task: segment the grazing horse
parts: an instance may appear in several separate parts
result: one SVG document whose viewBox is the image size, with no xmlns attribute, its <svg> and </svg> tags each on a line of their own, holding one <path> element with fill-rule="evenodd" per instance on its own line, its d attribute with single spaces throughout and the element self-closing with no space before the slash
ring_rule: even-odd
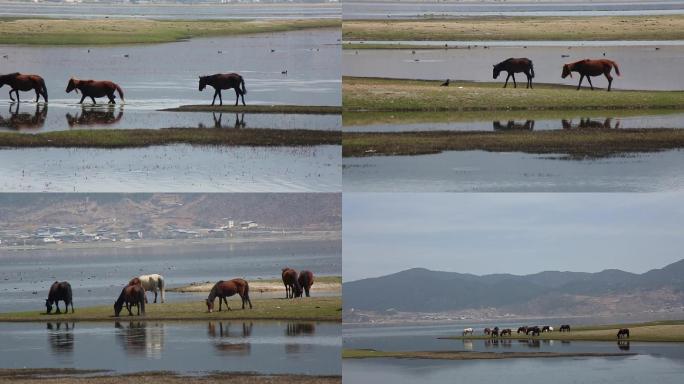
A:
<svg viewBox="0 0 684 384">
<path fill-rule="evenodd" d="M 47 89 L 44 81 L 42 77 L 38 75 L 28 74 L 22 74 L 17 72 L 0 76 L 0 87 L 7 85 L 11 88 L 9 92 L 9 96 L 12 101 L 15 101 L 12 95 L 13 91 L 16 95 L 16 101 L 20 103 L 19 91 L 28 91 L 35 90 L 37 103 L 41 95 L 46 103 L 48 99 Z"/>
<path fill-rule="evenodd" d="M 571 329 L 570 325 L 566 324 L 562 325 L 561 325 L 559 329 L 559 332 L 570 332 L 571 330 Z"/>
<path fill-rule="evenodd" d="M 532 80 L 535 75 L 532 61 L 526 58 L 510 58 L 493 66 L 493 78 L 497 79 L 501 71 L 506 71 L 508 74 L 504 87 L 506 89 L 509 78 L 513 77 L 514 88 L 517 88 L 517 85 L 514 74 L 516 73 L 523 72 L 527 78 L 527 88 L 532 88 Z"/>
<path fill-rule="evenodd" d="M 506 335 L 511 336 L 512 336 L 512 330 L 508 328 L 507 329 L 503 329 L 500 333 L 501 338 L 502 337 Z"/>
<path fill-rule="evenodd" d="M 161 303 L 164 303 L 165 299 L 165 285 L 163 276 L 158 274 L 152 274 L 148 275 L 142 275 L 138 277 L 133 278 L 129 283 L 130 286 L 135 284 L 140 285 L 147 291 L 153 291 L 155 295 L 154 303 L 157 303 L 157 296 L 158 292 L 161 292 Z"/>
<path fill-rule="evenodd" d="M 532 336 L 538 336 L 541 334 L 541 330 L 538 326 L 534 326 L 532 327 L 528 327 L 526 334 L 526 335 L 530 335 L 531 332 Z"/>
<path fill-rule="evenodd" d="M 491 329 L 489 328 L 484 328 L 484 332 L 483 330 L 484 335 L 490 335 L 491 333 Z"/>
<path fill-rule="evenodd" d="M 628 338 L 630 337 L 630 333 L 629 329 L 625 328 L 623 328 L 618 331 L 617 336 L 618 339 L 624 338 Z"/>
<path fill-rule="evenodd" d="M 216 96 L 218 96 L 220 100 L 220 105 L 222 105 L 222 97 L 221 90 L 226 89 L 234 89 L 236 94 L 236 99 L 235 106 L 237 106 L 241 97 L 243 106 L 245 105 L 244 96 L 247 92 L 244 80 L 242 76 L 236 73 L 230 73 L 226 74 L 217 74 L 206 76 L 199 76 L 199 91 L 203 91 L 207 85 L 212 86 L 215 90 L 213 100 L 211 105 L 213 106 L 215 103 Z"/>
<path fill-rule="evenodd" d="M 550 326 L 543 326 L 541 331 L 542 333 L 545 332 L 552 332 L 553 330 L 554 329 Z"/>
<path fill-rule="evenodd" d="M 56 314 L 60 314 L 61 312 L 59 308 L 58 301 L 64 301 L 65 305 L 65 313 L 68 313 L 68 308 L 70 304 L 74 314 L 71 285 L 67 282 L 59 282 L 55 281 L 51 286 L 49 292 L 48 297 L 45 304 L 47 309 L 46 313 L 49 314 L 51 313 L 53 303 L 56 307 Z"/>
<path fill-rule="evenodd" d="M 517 334 L 524 333 L 526 334 L 528 329 L 528 327 L 526 326 L 522 326 L 524 327 L 519 327 L 517 330 Z"/>
<path fill-rule="evenodd" d="M 78 104 L 82 104 L 86 97 L 90 97 L 94 105 L 97 104 L 95 98 L 108 97 L 110 104 L 115 104 L 115 92 L 117 92 L 123 103 L 124 99 L 124 95 L 120 86 L 113 82 L 109 81 L 83 80 L 79 80 L 75 78 L 71 78 L 69 81 L 66 90 L 66 94 L 75 90 L 77 94 L 79 90 L 83 94 Z"/>
<path fill-rule="evenodd" d="M 613 78 L 610 74 L 611 70 L 614 68 L 617 75 L 621 76 L 617 63 L 613 61 L 605 59 L 591 60 L 593 59 L 587 59 L 567 64 L 564 64 L 561 77 L 564 79 L 568 76 L 572 77 L 572 72 L 578 72 L 580 75 L 580 79 L 577 88 L 578 91 L 585 76 L 586 76 L 592 90 L 594 89 L 590 77 L 595 76 L 604 75 L 608 81 L 608 90 L 610 92 Z"/>
<path fill-rule="evenodd" d="M 499 336 L 499 328 L 497 327 L 495 327 L 491 330 L 490 337 L 494 338 Z"/>
<path fill-rule="evenodd" d="M 300 286 L 304 291 L 306 295 L 306 297 L 310 297 L 310 289 L 314 282 L 314 278 L 313 273 L 307 270 L 300 272 L 297 280 Z M 300 293 L 299 297 L 300 295 L 301 297 L 301 291 Z"/>
<path fill-rule="evenodd" d="M 139 285 L 129 285 L 123 288 L 120 295 L 114 304 L 115 317 L 119 316 L 124 304 L 129 313 L 129 316 L 132 316 L 131 307 L 136 305 L 138 308 L 138 316 L 145 314 L 145 290 Z"/>
<path fill-rule="evenodd" d="M 302 293 L 302 289 L 300 284 L 299 284 L 297 271 L 293 269 L 289 268 L 282 268 L 282 280 L 284 285 L 286 289 L 286 298 L 300 297 Z"/>
<path fill-rule="evenodd" d="M 462 333 L 463 336 L 469 335 L 467 334 L 473 335 L 474 331 L 474 329 L 472 328 L 465 328 Z"/>
<path fill-rule="evenodd" d="M 219 312 L 222 311 L 222 300 L 230 311 L 231 309 L 228 305 L 227 298 L 237 294 L 239 295 L 242 301 L 242 309 L 245 310 L 245 303 L 249 304 L 250 309 L 252 309 L 252 304 L 249 295 L 249 286 L 247 281 L 240 278 L 239 278 L 228 281 L 218 281 L 212 288 L 206 301 L 207 308 L 209 313 L 213 312 L 215 298 L 219 297 Z"/>
</svg>

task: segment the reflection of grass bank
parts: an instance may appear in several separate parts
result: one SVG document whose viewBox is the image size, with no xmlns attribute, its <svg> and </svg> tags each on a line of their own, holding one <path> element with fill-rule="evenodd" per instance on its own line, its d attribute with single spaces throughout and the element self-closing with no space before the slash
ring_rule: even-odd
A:
<svg viewBox="0 0 684 384">
<path fill-rule="evenodd" d="M 0 383 L 12 383 L 63 384 L 67 383 L 120 384 L 135 384 L 161 382 L 169 384 L 215 384 L 228 382 L 238 384 L 326 384 L 341 383 L 341 376 L 278 375 L 266 375 L 243 373 L 214 373 L 203 375 L 182 376 L 172 372 L 145 372 L 126 374 L 111 374 L 101 375 L 103 371 L 96 371 L 69 369 L 60 369 L 42 368 L 40 369 L 0 369 Z M 75 375 L 90 375 L 88 376 L 73 376 Z"/>
<path fill-rule="evenodd" d="M 521 40 L 684 40 L 684 15 L 668 15 L 666 16 L 615 16 L 581 17 L 465 17 L 436 19 L 394 20 L 352 20 L 343 22 L 343 39 L 347 41 L 360 40 L 375 40 L 379 41 L 400 40 L 410 41 L 429 40 L 460 41 L 503 40 L 512 41 Z"/>
<path fill-rule="evenodd" d="M 150 321 L 155 320 L 211 320 L 220 319 L 253 320 L 297 320 L 320 321 L 341 321 L 341 297 L 314 297 L 298 299 L 252 299 L 253 309 L 241 309 L 239 296 L 235 296 L 227 299 L 232 310 L 218 312 L 218 301 L 215 302 L 216 311 L 208 314 L 206 305 L 203 300 L 196 299 L 188 302 L 170 302 L 163 304 L 147 304 L 145 316 L 128 316 L 127 311 L 123 310 L 119 318 L 113 317 L 113 308 L 111 304 L 103 306 L 79 308 L 76 304 L 75 313 L 46 315 L 42 300 L 36 300 L 37 307 L 41 309 L 35 311 L 6 313 L 0 314 L 0 322 L 37 322 L 60 321 L 113 321 L 118 319 L 123 320 Z M 120 292 L 120 288 L 112 288 L 112 299 L 112 304 Z M 137 313 L 137 309 L 133 308 L 133 314 Z M 73 300 L 78 304 L 78 297 Z"/>
<path fill-rule="evenodd" d="M 131 148 L 177 144 L 228 146 L 256 146 L 260 147 L 291 146 L 340 145 L 341 135 L 339 131 L 293 130 L 277 129 L 226 129 L 204 128 L 168 128 L 164 129 L 143 129 L 121 130 L 114 129 L 102 130 L 87 130 L 57 131 L 34 134 L 25 134 L 9 132 L 0 132 L 0 147 L 11 148 L 36 148 L 40 147 L 65 148 Z"/>
<path fill-rule="evenodd" d="M 540 336 L 532 337 L 533 339 L 548 340 L 589 341 L 617 341 L 616 332 L 621 328 L 628 328 L 630 331 L 630 338 L 623 341 L 656 342 L 684 342 L 684 321 L 678 320 L 676 321 L 660 321 L 643 323 L 623 324 L 615 324 L 595 326 L 573 327 L 571 332 L 560 332 L 542 333 Z M 444 339 L 489 339 L 488 336 L 480 335 L 468 336 L 464 337 L 460 336 L 447 337 Z M 528 340 L 527 336 L 518 337 L 514 329 L 512 337 L 507 337 L 504 339 L 523 339 Z"/>
<path fill-rule="evenodd" d="M 315 114 L 319 115 L 326 114 L 340 114 L 342 107 L 330 106 L 311 106 L 289 105 L 249 105 L 245 106 L 223 105 L 224 106 L 217 105 L 213 106 L 208 104 L 203 105 L 185 105 L 175 108 L 164 109 L 163 111 L 180 112 L 221 112 L 250 113 L 283 114 Z"/>
<path fill-rule="evenodd" d="M 311 289 L 312 294 L 314 295 L 318 292 L 332 292 L 341 291 L 341 286 L 342 280 L 341 276 L 314 276 L 314 284 Z M 254 280 L 250 281 L 250 292 L 273 292 L 282 291 L 284 294 L 284 287 L 281 279 L 265 279 L 261 280 Z M 186 286 L 167 289 L 167 291 L 184 293 L 185 292 L 197 292 L 208 293 L 215 284 L 210 282 L 208 283 L 195 283 Z"/>
<path fill-rule="evenodd" d="M 633 353 L 567 353 L 545 352 L 505 352 L 501 353 L 493 352 L 466 352 L 438 351 L 406 351 L 402 352 L 392 351 L 379 351 L 371 349 L 345 349 L 342 353 L 342 357 L 348 359 L 383 358 L 416 359 L 451 360 L 487 360 L 500 359 L 523 358 L 549 358 L 572 357 L 596 357 L 619 356 L 625 356 L 636 355 Z"/>
<path fill-rule="evenodd" d="M 100 45 L 171 42 L 191 38 L 217 36 L 229 36 L 260 33 L 293 31 L 316 28 L 340 28 L 340 21 L 324 19 L 289 20 L 154 20 L 128 19 L 46 19 L 24 18 L 0 18 L 0 44 L 47 45 Z"/>
<path fill-rule="evenodd" d="M 394 124 L 405 125 L 412 124 L 449 123 L 495 121 L 505 122 L 511 120 L 522 122 L 529 120 L 557 120 L 579 118 L 619 118 L 639 116 L 659 116 L 671 114 L 683 114 L 684 110 L 670 109 L 606 110 L 590 110 L 521 110 L 503 111 L 499 110 L 491 111 L 441 111 L 431 112 L 395 111 L 344 112 L 342 115 L 344 127 L 349 127 L 375 125 L 390 125 Z"/>
<path fill-rule="evenodd" d="M 595 109 L 604 110 L 665 109 L 684 109 L 684 91 L 612 91 L 583 89 L 577 92 L 573 86 L 542 84 L 537 84 L 534 89 L 527 89 L 523 87 L 502 89 L 502 82 L 473 82 L 455 81 L 448 87 L 439 87 L 441 81 L 346 77 L 343 80 L 343 103 L 345 111 L 450 111 L 565 110 Z M 619 83 L 619 77 L 614 83 Z"/>
<path fill-rule="evenodd" d="M 347 132 L 343 133 L 343 156 L 348 157 L 433 154 L 451 150 L 459 151 L 480 150 L 494 152 L 521 152 L 539 154 L 566 154 L 576 158 L 589 157 L 593 158 L 635 152 L 650 152 L 684 148 L 684 129 L 647 129 L 607 130 L 563 130 L 549 131 L 469 132 L 447 131 L 407 132 L 380 133 L 382 132 L 357 133 Z"/>
</svg>

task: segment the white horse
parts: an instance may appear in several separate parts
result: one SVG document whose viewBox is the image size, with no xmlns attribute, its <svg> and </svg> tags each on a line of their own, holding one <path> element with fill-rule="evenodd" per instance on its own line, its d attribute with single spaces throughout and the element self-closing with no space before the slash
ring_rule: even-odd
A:
<svg viewBox="0 0 684 384">
<path fill-rule="evenodd" d="M 470 334 L 473 335 L 474 331 L 474 329 L 472 328 L 465 328 L 462 333 L 463 336 L 468 335 L 466 334 Z"/>
<path fill-rule="evenodd" d="M 143 288 L 147 291 L 151 291 L 155 293 L 154 303 L 157 303 L 157 294 L 159 290 L 161 293 L 161 303 L 165 303 L 165 285 L 163 276 L 158 274 L 151 274 L 147 275 L 142 275 L 138 277 L 141 282 Z"/>
</svg>

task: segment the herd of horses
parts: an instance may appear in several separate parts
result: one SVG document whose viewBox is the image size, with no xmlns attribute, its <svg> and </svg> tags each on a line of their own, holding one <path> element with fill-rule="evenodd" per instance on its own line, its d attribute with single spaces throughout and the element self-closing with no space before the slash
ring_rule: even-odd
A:
<svg viewBox="0 0 684 384">
<path fill-rule="evenodd" d="M 133 315 L 132 308 L 137 307 L 137 316 L 145 315 L 145 306 L 147 302 L 146 292 L 154 292 L 154 302 L 156 304 L 159 296 L 161 303 L 165 303 L 165 289 L 166 285 L 163 276 L 158 274 L 151 274 L 133 277 L 122 290 L 114 305 L 114 314 L 117 318 L 125 307 L 130 317 Z M 249 295 L 249 284 L 245 279 L 237 278 L 227 281 L 221 280 L 214 284 L 205 302 L 209 313 L 213 312 L 215 299 L 219 299 L 219 312 L 222 311 L 222 302 L 230 310 L 226 299 L 237 294 L 242 300 L 242 310 L 247 304 L 251 310 L 252 305 Z M 314 282 L 314 276 L 311 271 L 305 270 L 299 273 L 291 268 L 282 268 L 282 280 L 285 287 L 287 300 L 304 296 L 310 297 L 310 290 Z M 59 301 L 63 301 L 65 305 L 65 313 L 68 313 L 68 307 L 71 306 L 72 313 L 74 313 L 72 288 L 69 282 L 55 282 L 51 285 L 45 305 L 47 314 L 52 314 L 53 304 L 56 308 L 56 314 L 62 313 L 59 307 Z"/>
<path fill-rule="evenodd" d="M 124 95 L 122 88 L 117 84 L 111 81 L 87 80 L 80 80 L 72 77 L 67 83 L 66 94 L 74 91 L 82 95 L 79 104 L 83 103 L 86 98 L 90 98 L 93 104 L 97 104 L 96 98 L 108 97 L 109 104 L 116 104 L 115 97 L 117 92 L 123 103 Z M 35 91 L 37 103 L 42 96 L 44 102 L 48 103 L 48 94 L 44 79 L 40 75 L 16 73 L 0 75 L 0 88 L 7 84 L 10 88 L 9 96 L 12 101 L 20 102 L 19 91 L 26 92 Z M 199 91 L 203 91 L 208 85 L 215 89 L 213 100 L 211 105 L 215 105 L 216 96 L 220 97 L 220 105 L 223 105 L 221 90 L 234 89 L 236 96 L 235 106 L 237 106 L 240 98 L 245 105 L 244 96 L 247 92 L 243 77 L 236 73 L 227 73 L 199 77 Z"/>
<path fill-rule="evenodd" d="M 517 328 L 516 335 L 524 334 L 526 336 L 539 336 L 543 333 L 554 332 L 554 326 L 545 325 L 543 326 L 522 326 Z M 492 338 L 503 337 L 507 336 L 512 337 L 514 332 L 509 328 L 501 329 L 497 326 L 490 328 L 484 328 L 482 334 L 485 336 L 489 336 Z M 629 338 L 629 329 L 623 328 L 618 331 L 616 338 L 620 339 Z M 571 326 L 568 324 L 563 324 L 558 328 L 558 332 L 571 332 Z M 471 326 L 463 329 L 462 336 L 473 335 L 475 331 Z"/>
</svg>

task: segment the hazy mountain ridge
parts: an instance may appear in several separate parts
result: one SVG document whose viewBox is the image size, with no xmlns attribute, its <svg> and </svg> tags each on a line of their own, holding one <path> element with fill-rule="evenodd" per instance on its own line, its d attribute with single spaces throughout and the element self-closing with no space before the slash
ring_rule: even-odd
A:
<svg viewBox="0 0 684 384">
<path fill-rule="evenodd" d="M 684 259 L 660 269 L 655 269 L 642 274 L 636 274 L 614 269 L 594 273 L 547 271 L 524 276 L 501 274 L 480 276 L 415 268 L 381 277 L 344 283 L 345 308 L 380 312 L 389 309 L 405 312 L 443 312 L 489 308 L 494 308 L 503 313 L 546 315 L 561 314 L 586 314 L 616 312 L 656 311 L 672 307 L 684 307 Z"/>
</svg>

